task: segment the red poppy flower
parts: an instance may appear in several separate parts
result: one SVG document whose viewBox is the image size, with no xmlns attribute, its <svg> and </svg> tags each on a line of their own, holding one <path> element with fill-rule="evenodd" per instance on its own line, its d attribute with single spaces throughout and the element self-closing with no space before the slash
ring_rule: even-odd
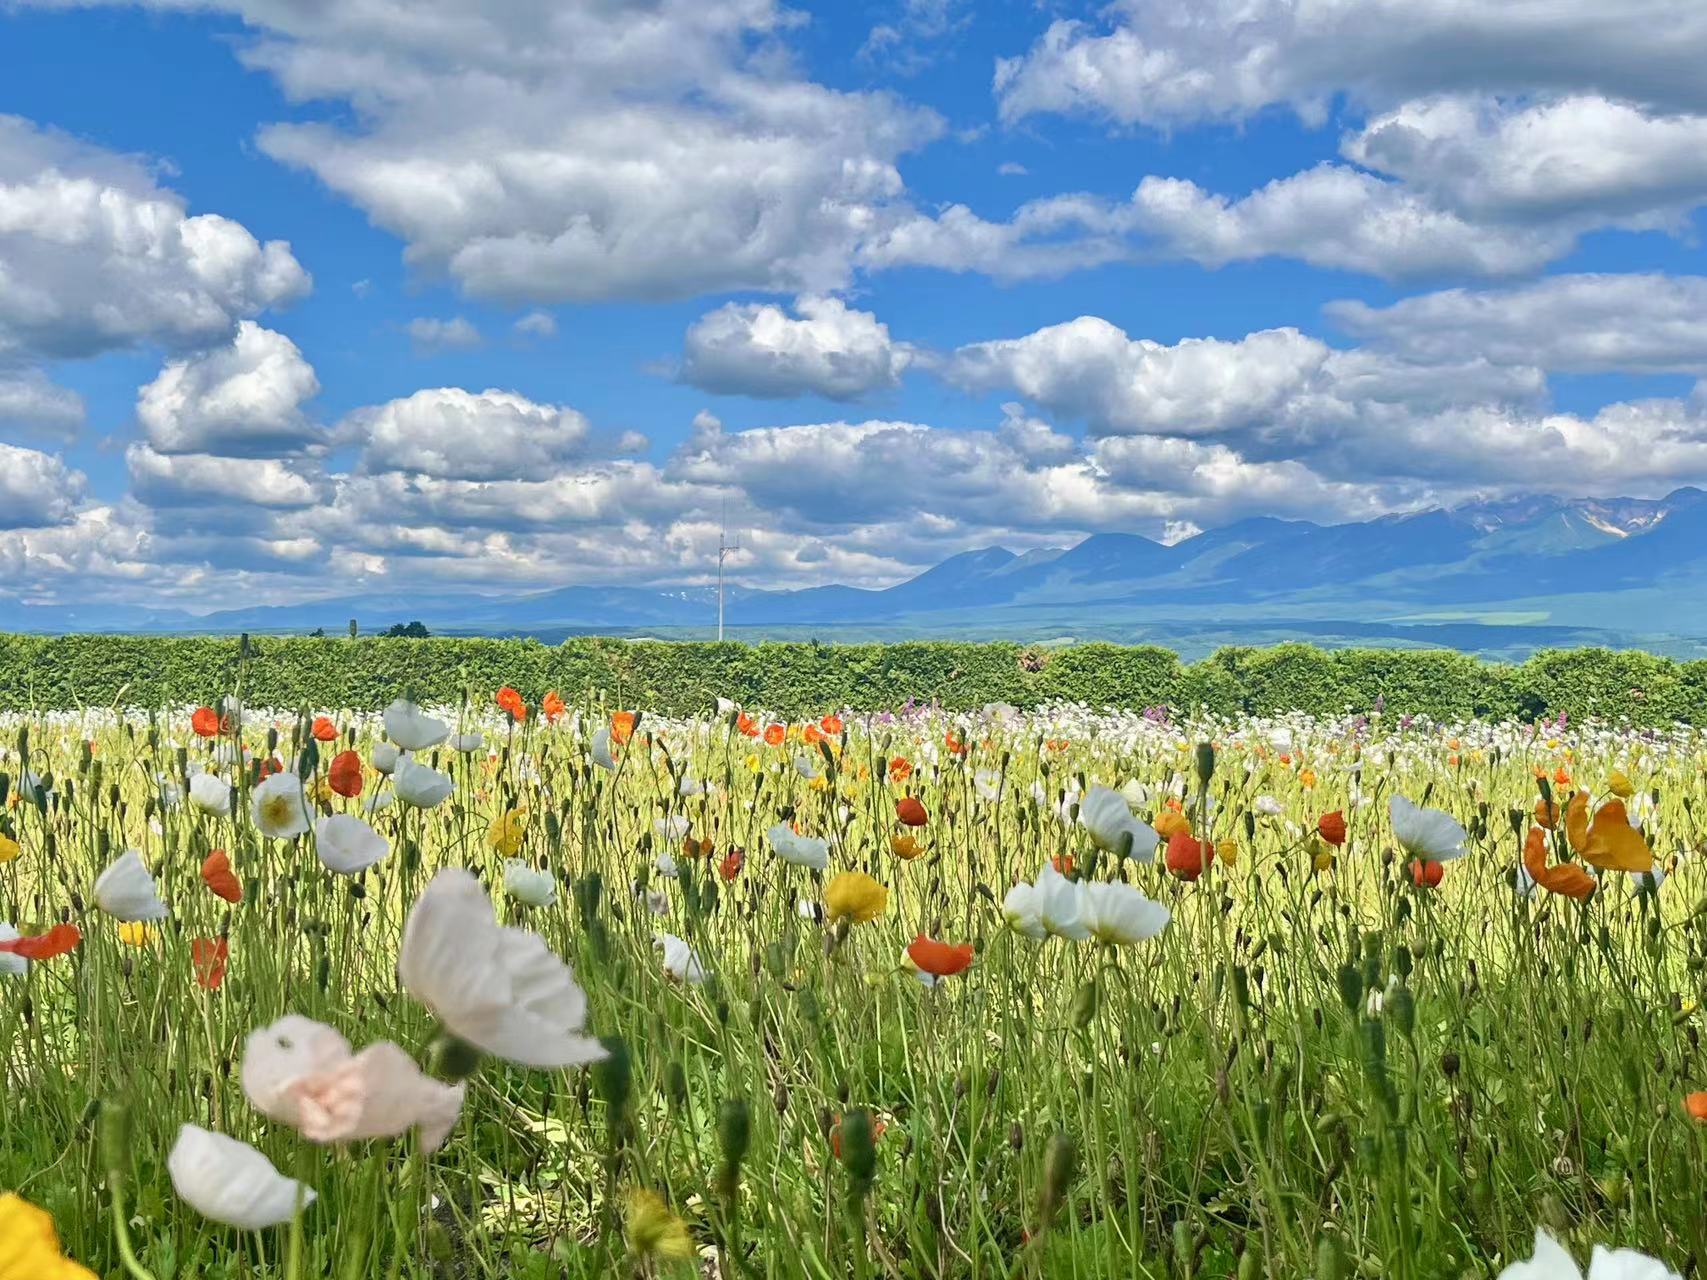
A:
<svg viewBox="0 0 1707 1280">
<path fill-rule="evenodd" d="M 928 815 L 922 803 L 916 797 L 906 796 L 896 803 L 896 812 L 898 820 L 905 825 L 916 827 L 925 826 L 928 821 Z"/>
<path fill-rule="evenodd" d="M 257 773 L 257 780 L 263 780 L 275 774 L 283 772 L 284 765 L 276 756 L 259 761 L 256 767 Z"/>
<path fill-rule="evenodd" d="M 510 686 L 506 685 L 499 689 L 495 697 L 496 704 L 510 716 L 513 721 L 519 723 L 525 720 L 527 715 L 527 707 L 519 692 Z"/>
<path fill-rule="evenodd" d="M 945 748 L 952 754 L 966 754 L 967 748 L 966 742 L 951 730 L 945 734 Z"/>
<path fill-rule="evenodd" d="M 909 777 L 913 770 L 912 764 L 904 758 L 898 757 L 889 760 L 888 773 L 891 782 L 900 782 Z"/>
<path fill-rule="evenodd" d="M 1443 864 L 1437 861 L 1418 859 L 1409 864 L 1413 882 L 1420 888 L 1432 888 L 1439 885 L 1443 877 Z"/>
<path fill-rule="evenodd" d="M 67 954 L 79 944 L 81 937 L 80 930 L 74 925 L 63 923 L 53 926 L 43 934 L 0 942 L 0 953 L 13 954 L 32 961 L 43 961 Z"/>
<path fill-rule="evenodd" d="M 330 718 L 325 716 L 316 716 L 313 721 L 311 727 L 311 732 L 314 739 L 321 742 L 330 742 L 335 740 L 339 734 L 338 728 Z"/>
<path fill-rule="evenodd" d="M 718 864 L 719 875 L 726 883 L 731 881 L 741 872 L 746 857 L 741 849 L 737 848 L 731 850 Z"/>
<path fill-rule="evenodd" d="M 361 758 L 355 750 L 347 750 L 335 756 L 328 770 L 328 784 L 335 793 L 346 798 L 354 798 L 361 794 L 363 787 L 363 775 Z"/>
<path fill-rule="evenodd" d="M 1169 873 L 1184 881 L 1195 881 L 1213 861 L 1215 854 L 1213 842 L 1206 840 L 1199 840 L 1187 830 L 1177 830 L 1169 837 L 1166 848 L 1165 861 Z"/>
<path fill-rule="evenodd" d="M 825 734 L 833 736 L 841 734 L 844 727 L 842 719 L 838 715 L 830 714 L 823 717 L 818 725 Z"/>
<path fill-rule="evenodd" d="M 556 689 L 546 693 L 541 703 L 541 711 L 549 723 L 554 722 L 565 713 L 566 705 Z"/>
<path fill-rule="evenodd" d="M 1317 832 L 1324 841 L 1333 846 L 1338 847 L 1343 845 L 1347 835 L 1347 825 L 1342 812 L 1336 810 L 1321 816 L 1318 821 Z"/>
<path fill-rule="evenodd" d="M 757 737 L 760 731 L 756 720 L 746 712 L 739 712 L 737 719 L 736 727 L 738 732 L 747 737 Z"/>
<path fill-rule="evenodd" d="M 200 737 L 207 738 L 217 736 L 220 731 L 221 723 L 218 713 L 212 707 L 202 706 L 193 713 L 191 719 L 192 730 Z"/>
<path fill-rule="evenodd" d="M 191 955 L 195 979 L 198 985 L 208 990 L 218 990 L 225 976 L 229 957 L 229 944 L 226 938 L 212 939 L 199 937 L 192 940 Z"/>
<path fill-rule="evenodd" d="M 232 870 L 228 854 L 223 850 L 215 849 L 201 866 L 201 876 L 211 891 L 217 896 L 230 903 L 239 903 L 243 896 L 242 885 Z"/>
<path fill-rule="evenodd" d="M 907 953 L 914 965 L 922 971 L 938 977 L 952 976 L 961 973 L 972 964 L 974 950 L 970 944 L 952 945 L 932 939 L 921 932 L 907 948 Z"/>
</svg>

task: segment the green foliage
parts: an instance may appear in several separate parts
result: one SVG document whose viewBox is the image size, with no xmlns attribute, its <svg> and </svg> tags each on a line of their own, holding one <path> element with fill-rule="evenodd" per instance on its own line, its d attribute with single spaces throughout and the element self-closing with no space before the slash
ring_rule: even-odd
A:
<svg viewBox="0 0 1707 1280">
<path fill-rule="evenodd" d="M 574 638 L 554 647 L 521 638 L 255 637 L 241 673 L 245 698 L 255 706 L 376 709 L 403 692 L 436 704 L 486 698 L 503 683 L 515 686 L 531 704 L 552 688 L 570 702 L 599 698 L 675 714 L 703 711 L 720 695 L 792 717 L 839 707 L 890 708 L 912 699 L 963 710 L 1001 701 L 1024 707 L 1064 700 L 1099 706 L 1164 706 L 1224 714 L 1298 711 L 1322 715 L 1370 711 L 1379 697 L 1390 714 L 1416 713 L 1447 719 L 1592 715 L 1639 724 L 1707 723 L 1707 661 L 1680 662 L 1643 653 L 1590 649 L 1540 652 L 1519 665 L 1492 663 L 1450 651 L 1326 650 L 1303 644 L 1225 648 L 1193 665 L 1160 647 L 1090 644 L 1049 651 L 1005 643 L 918 642 L 862 645 L 699 643 Z M 238 684 L 239 641 L 225 638 L 0 635 L 0 710 L 48 710 L 123 703 L 153 706 L 211 702 Z"/>
</svg>

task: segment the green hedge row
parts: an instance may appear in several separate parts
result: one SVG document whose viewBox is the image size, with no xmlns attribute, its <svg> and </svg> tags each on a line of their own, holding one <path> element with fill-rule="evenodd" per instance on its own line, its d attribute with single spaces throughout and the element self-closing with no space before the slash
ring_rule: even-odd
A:
<svg viewBox="0 0 1707 1280">
<path fill-rule="evenodd" d="M 257 637 L 242 664 L 245 698 L 251 705 L 315 709 L 380 707 L 404 691 L 423 701 L 455 703 L 466 689 L 481 699 L 508 682 L 532 702 L 553 688 L 572 704 L 589 696 L 674 714 L 706 709 L 718 695 L 794 717 L 838 707 L 893 708 L 912 698 L 962 710 L 997 701 L 1023 706 L 1068 699 L 1098 706 L 1204 708 L 1223 713 L 1297 710 L 1320 714 L 1369 710 L 1380 697 L 1391 714 L 1420 713 L 1443 718 L 1593 715 L 1651 725 L 1707 722 L 1707 661 L 1681 663 L 1642 653 L 1591 649 L 1541 652 L 1519 665 L 1492 663 L 1449 651 L 1325 650 L 1302 644 L 1226 648 L 1192 665 L 1163 648 L 1093 644 L 1046 651 L 1007 643 L 905 643 L 878 645 L 683 643 L 576 638 L 554 647 L 528 640 Z M 237 686 L 240 641 L 220 638 L 0 635 L 0 710 L 50 710 L 118 703 L 149 706 L 210 702 Z"/>
</svg>

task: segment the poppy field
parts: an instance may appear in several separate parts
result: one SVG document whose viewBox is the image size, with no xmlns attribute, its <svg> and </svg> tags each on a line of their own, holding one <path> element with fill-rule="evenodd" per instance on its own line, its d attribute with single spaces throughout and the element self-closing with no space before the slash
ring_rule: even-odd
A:
<svg viewBox="0 0 1707 1280">
<path fill-rule="evenodd" d="M 236 691 L 202 706 L 0 715 L 0 1280 L 638 1276 L 869 1277 L 1666 1277 L 1707 1267 L 1707 1062 L 1700 1045 L 1707 963 L 1707 734 L 1583 721 L 1441 723 L 1404 715 L 1234 717 L 1059 707 L 825 712 L 791 720 L 724 702 L 686 718 L 502 687 L 439 708 L 398 699 L 382 712 L 250 708 Z"/>
</svg>

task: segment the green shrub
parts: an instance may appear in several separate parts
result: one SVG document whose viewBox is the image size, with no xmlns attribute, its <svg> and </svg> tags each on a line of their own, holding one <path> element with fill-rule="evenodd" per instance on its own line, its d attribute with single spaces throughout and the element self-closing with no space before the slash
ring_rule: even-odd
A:
<svg viewBox="0 0 1707 1280">
<path fill-rule="evenodd" d="M 211 702 L 236 687 L 241 667 L 244 697 L 253 705 L 301 708 L 378 708 L 402 693 L 436 704 L 487 698 L 502 684 L 514 685 L 531 704 L 553 688 L 572 704 L 596 698 L 676 714 L 708 709 L 718 695 L 794 717 L 835 709 L 896 707 L 910 699 L 966 710 L 1001 700 L 1021 707 L 1062 700 L 1136 708 L 1159 705 L 1227 714 L 1298 710 L 1318 714 L 1370 711 L 1380 699 L 1392 715 L 1410 712 L 1443 718 L 1593 716 L 1642 724 L 1707 723 L 1707 662 L 1680 663 L 1644 653 L 1591 649 L 1540 652 L 1518 666 L 1488 662 L 1450 651 L 1326 650 L 1296 643 L 1267 648 L 1227 647 L 1189 666 L 1165 648 L 1089 644 L 1045 652 L 1008 643 L 915 642 L 877 645 L 696 643 L 575 638 L 555 647 L 519 638 L 256 637 L 242 663 L 236 638 L 0 635 L 0 710 L 51 710 L 124 703 L 151 706 Z"/>
</svg>

